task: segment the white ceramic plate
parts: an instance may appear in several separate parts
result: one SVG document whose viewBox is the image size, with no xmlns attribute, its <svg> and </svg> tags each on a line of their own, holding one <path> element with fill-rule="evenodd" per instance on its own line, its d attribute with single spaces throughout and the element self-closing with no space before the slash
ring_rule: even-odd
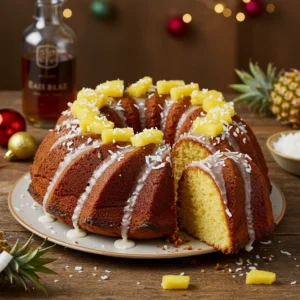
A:
<svg viewBox="0 0 300 300">
<path fill-rule="evenodd" d="M 53 223 L 43 224 L 38 221 L 38 217 L 44 214 L 41 206 L 35 203 L 31 196 L 27 191 L 30 181 L 30 175 L 27 173 L 17 182 L 11 191 L 8 199 L 9 209 L 16 220 L 27 229 L 39 236 L 60 245 L 82 251 L 98 254 L 110 256 L 132 258 L 167 258 L 184 257 L 204 254 L 217 251 L 215 249 L 199 241 L 189 237 L 188 245 L 192 246 L 192 250 L 184 250 L 185 245 L 175 248 L 164 240 L 154 240 L 136 241 L 136 247 L 126 250 L 119 250 L 114 247 L 114 242 L 117 238 L 108 237 L 94 234 L 90 234 L 86 237 L 73 240 L 69 239 L 66 234 L 70 227 L 57 221 Z M 284 196 L 278 187 L 272 183 L 273 188 L 271 198 L 274 216 L 278 225 L 284 214 L 286 205 Z"/>
</svg>

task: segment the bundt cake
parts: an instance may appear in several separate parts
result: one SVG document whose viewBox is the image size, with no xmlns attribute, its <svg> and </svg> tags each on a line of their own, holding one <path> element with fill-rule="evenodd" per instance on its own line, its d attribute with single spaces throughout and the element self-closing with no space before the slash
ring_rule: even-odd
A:
<svg viewBox="0 0 300 300">
<path fill-rule="evenodd" d="M 259 169 L 248 155 L 236 152 L 223 152 L 217 151 L 212 155 L 201 161 L 191 163 L 184 169 L 183 174 L 179 182 L 178 197 L 178 214 L 179 226 L 191 235 L 216 248 L 225 253 L 235 253 L 245 246 L 249 251 L 254 240 L 268 236 L 272 232 L 274 225 L 272 210 L 269 197 L 269 190 L 264 183 L 264 179 Z"/>
<path fill-rule="evenodd" d="M 269 196 L 270 192 L 270 183 L 266 164 L 254 134 L 246 123 L 235 114 L 233 103 L 225 102 L 222 94 L 216 91 L 200 90 L 198 84 L 193 83 L 186 85 L 182 80 L 160 81 L 153 87 L 151 77 L 145 77 L 124 90 L 124 81 L 114 80 L 100 84 L 94 89 L 82 89 L 77 96 L 77 100 L 70 104 L 69 109 L 63 112 L 54 130 L 49 133 L 40 146 L 31 167 L 31 183 L 28 191 L 36 201 L 43 206 L 46 215 L 40 218 L 40 222 L 51 222 L 56 219 L 73 227 L 67 234 L 71 238 L 86 236 L 85 231 L 122 238 L 116 241 L 116 247 L 125 249 L 135 245 L 128 239 L 149 239 L 165 237 L 174 238 L 178 230 L 176 200 L 178 196 L 179 225 L 189 233 L 227 253 L 234 252 L 248 243 L 254 236 L 245 234 L 245 226 L 237 229 L 238 225 L 246 222 L 246 215 L 241 208 L 245 200 L 237 205 L 236 197 L 245 196 L 245 190 L 236 183 L 244 179 L 235 175 L 243 172 L 235 166 L 229 151 L 242 153 L 253 160 L 248 162 L 258 176 L 251 184 L 258 195 L 257 206 L 253 205 L 253 221 L 260 220 L 255 226 L 261 226 L 261 230 L 255 230 L 255 238 L 260 238 L 271 231 L 272 213 Z M 193 227 L 200 218 L 197 213 L 193 213 L 191 204 L 197 196 L 186 199 L 186 195 L 190 195 L 200 187 L 195 184 L 195 189 L 190 191 L 187 186 L 195 168 L 191 163 L 217 156 L 220 151 L 225 162 L 224 175 L 228 197 L 228 206 L 233 215 L 228 221 L 227 234 L 233 236 L 231 240 L 224 238 L 224 245 L 204 236 Z M 220 198 L 217 186 L 210 183 L 215 200 Z M 210 181 L 203 175 L 196 175 L 205 181 Z M 238 211 L 231 210 L 231 206 L 238 207 Z M 264 212 L 257 212 L 256 206 L 261 208 Z M 216 177 L 211 176 L 210 182 L 214 181 Z"/>
</svg>

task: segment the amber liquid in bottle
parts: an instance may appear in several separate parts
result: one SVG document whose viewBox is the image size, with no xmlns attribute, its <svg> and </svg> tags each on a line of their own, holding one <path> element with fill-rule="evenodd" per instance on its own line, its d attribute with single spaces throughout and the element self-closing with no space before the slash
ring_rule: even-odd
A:
<svg viewBox="0 0 300 300">
<path fill-rule="evenodd" d="M 58 52 L 54 46 L 45 45 L 39 47 L 34 51 L 22 57 L 22 79 L 23 101 L 23 111 L 29 122 L 35 126 L 50 128 L 55 124 L 62 111 L 67 109 L 68 102 L 73 102 L 76 97 L 75 77 L 76 67 L 76 59 L 66 53 L 62 54 Z"/>
</svg>

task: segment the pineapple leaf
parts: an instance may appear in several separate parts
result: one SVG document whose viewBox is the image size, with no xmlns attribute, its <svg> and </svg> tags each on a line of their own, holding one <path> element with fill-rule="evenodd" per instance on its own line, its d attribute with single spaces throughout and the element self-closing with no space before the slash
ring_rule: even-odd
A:
<svg viewBox="0 0 300 300">
<path fill-rule="evenodd" d="M 38 248 L 36 249 L 32 252 L 28 252 L 28 253 L 20 257 L 17 257 L 16 259 L 20 266 L 22 266 L 26 264 L 32 260 L 37 254 L 39 250 Z"/>
<path fill-rule="evenodd" d="M 7 266 L 4 270 L 5 273 L 9 279 L 10 283 L 13 284 L 13 274 L 10 268 L 8 267 Z"/>
<path fill-rule="evenodd" d="M 250 60 L 249 65 L 249 67 L 251 72 L 253 76 L 256 80 L 257 82 L 264 83 L 265 81 L 265 75 L 256 62 L 256 64 L 253 64 Z"/>
<path fill-rule="evenodd" d="M 20 273 L 23 277 L 27 279 L 31 282 L 32 282 L 41 289 L 45 292 L 46 295 L 47 293 L 44 287 L 39 280 L 39 277 L 33 272 L 26 270 L 24 270 L 20 269 Z"/>
<path fill-rule="evenodd" d="M 19 279 L 22 284 L 26 292 L 27 290 L 28 292 L 28 289 L 25 279 L 22 275 L 18 275 L 18 281 Z"/>
<path fill-rule="evenodd" d="M 19 240 L 17 240 L 17 241 L 13 247 L 10 252 L 10 255 L 15 256 L 17 251 L 18 251 L 19 247 Z"/>
<path fill-rule="evenodd" d="M 17 274 L 19 271 L 19 266 L 18 262 L 14 259 L 12 259 L 9 264 L 10 269 L 16 272 Z"/>
<path fill-rule="evenodd" d="M 24 255 L 22 254 L 27 253 L 31 246 L 33 242 L 33 234 L 23 246 L 21 249 L 16 252 L 16 256 L 18 257 Z"/>
<path fill-rule="evenodd" d="M 52 245 L 46 248 L 41 249 L 40 247 L 38 248 L 39 250 L 37 254 L 36 253 L 36 258 L 39 258 L 51 250 L 55 247 L 55 244 Z"/>
<path fill-rule="evenodd" d="M 32 263 L 31 261 L 31 265 L 38 266 L 42 266 L 46 264 L 52 263 L 52 262 L 56 261 L 56 259 L 46 258 L 36 258 Z"/>
<path fill-rule="evenodd" d="M 233 102 L 240 103 L 238 102 L 244 103 L 249 101 L 251 102 L 255 101 L 256 98 L 262 96 L 256 92 L 250 92 L 252 93 L 243 94 L 233 100 Z"/>
<path fill-rule="evenodd" d="M 248 93 L 252 91 L 252 90 L 249 86 L 242 84 L 233 84 L 229 86 L 231 87 L 231 88 L 240 93 Z"/>
</svg>

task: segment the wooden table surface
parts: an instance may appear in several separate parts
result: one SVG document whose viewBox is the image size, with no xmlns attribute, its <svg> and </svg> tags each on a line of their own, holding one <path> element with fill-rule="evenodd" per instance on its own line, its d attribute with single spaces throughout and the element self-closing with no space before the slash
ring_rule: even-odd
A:
<svg viewBox="0 0 300 300">
<path fill-rule="evenodd" d="M 50 299 L 156 299 L 171 299 L 175 298 L 208 299 L 300 299 L 300 178 L 287 173 L 274 162 L 265 145 L 267 137 L 274 133 L 287 129 L 271 118 L 262 118 L 254 113 L 250 113 L 244 108 L 239 108 L 239 114 L 245 119 L 255 132 L 262 148 L 269 167 L 271 180 L 279 186 L 285 195 L 287 204 L 285 216 L 274 232 L 270 244 L 263 244 L 259 241 L 254 243 L 254 249 L 249 253 L 243 250 L 237 255 L 224 255 L 218 252 L 188 259 L 138 260 L 113 258 L 85 253 L 57 246 L 49 255 L 58 259 L 50 267 L 59 275 L 42 275 L 42 279 L 48 291 Z M 29 170 L 30 162 L 6 162 L 2 158 L 6 150 L 0 147 L 0 229 L 6 232 L 6 236 L 12 244 L 18 239 L 22 242 L 29 238 L 30 233 L 20 225 L 11 215 L 8 209 L 7 201 L 9 192 L 16 180 Z M 245 274 L 248 269 L 247 258 L 252 263 L 258 263 L 258 269 L 272 271 L 277 274 L 277 282 L 270 286 L 253 286 L 245 284 Z M 191 285 L 187 291 L 166 291 L 161 288 L 161 280 L 163 275 L 170 274 L 179 274 L 183 272 L 191 277 Z M 23 299 L 33 298 L 38 299 L 46 297 L 43 293 L 36 289 L 32 289 L 30 293 L 24 292 L 21 286 L 0 289 L 0 298 Z M 0 92 L 0 108 L 13 108 L 21 111 L 20 92 Z M 40 142 L 48 131 L 28 127 L 28 131 Z M 236 263 L 239 258 L 243 258 L 245 268 L 240 276 L 235 270 L 240 267 Z M 228 264 L 233 272 L 216 270 L 217 262 L 222 266 Z M 74 266 L 83 266 L 83 272 L 79 273 L 74 270 Z M 108 280 L 99 281 L 101 275 L 109 274 Z M 35 246 L 43 241 L 39 237 L 35 237 Z M 262 258 L 273 255 L 272 260 L 268 261 Z M 287 250 L 292 256 L 281 253 Z M 290 283 L 294 281 L 298 281 L 294 286 Z M 110 274 L 104 272 L 109 269 Z"/>
</svg>

